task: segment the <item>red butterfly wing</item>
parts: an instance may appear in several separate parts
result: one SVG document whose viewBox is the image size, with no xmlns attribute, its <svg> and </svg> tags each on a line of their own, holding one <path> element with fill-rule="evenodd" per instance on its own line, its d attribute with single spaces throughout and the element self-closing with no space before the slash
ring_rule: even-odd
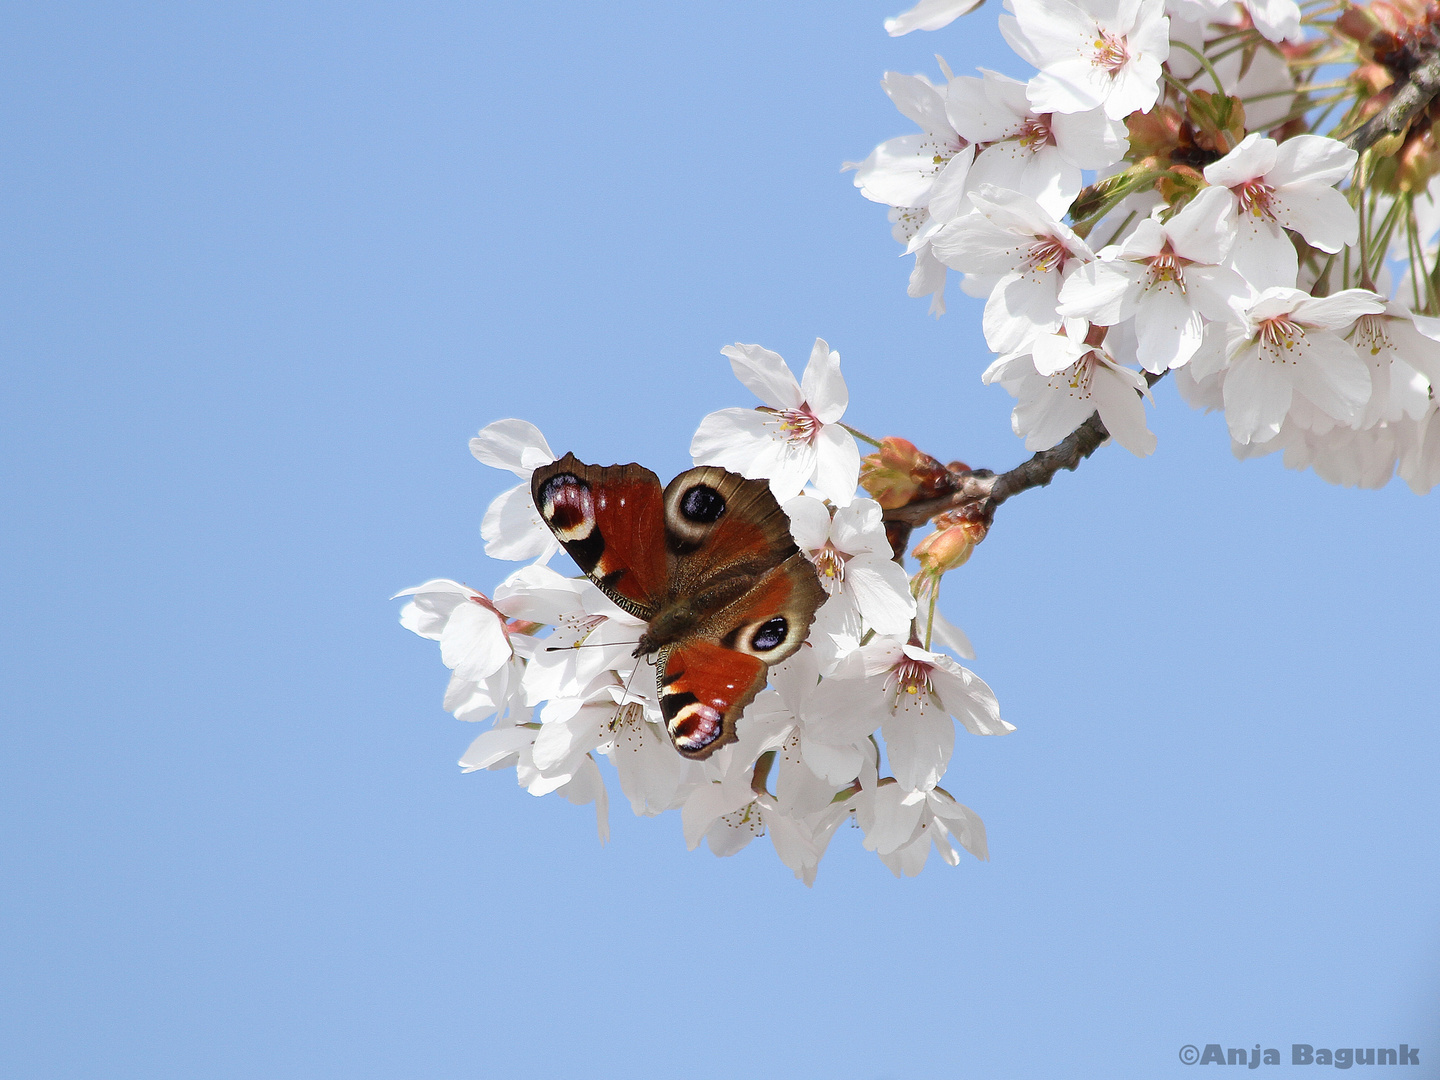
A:
<svg viewBox="0 0 1440 1080">
<path fill-rule="evenodd" d="M 660 705 L 671 739 L 682 756 L 705 759 L 718 748 L 736 740 L 736 721 L 745 707 L 766 684 L 767 665 L 757 657 L 707 641 L 700 640 L 663 649 L 659 663 Z"/>
<path fill-rule="evenodd" d="M 641 618 L 650 618 L 666 591 L 665 511 L 662 489 L 656 474 L 636 464 L 602 467 L 580 463 L 572 453 L 549 465 L 536 469 L 532 477 L 532 498 L 543 519 L 579 567 L 618 605 Z"/>
</svg>

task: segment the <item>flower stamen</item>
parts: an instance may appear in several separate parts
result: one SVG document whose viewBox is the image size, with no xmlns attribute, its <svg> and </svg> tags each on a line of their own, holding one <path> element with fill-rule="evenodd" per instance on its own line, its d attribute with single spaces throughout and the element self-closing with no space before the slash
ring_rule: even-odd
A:
<svg viewBox="0 0 1440 1080">
<path fill-rule="evenodd" d="M 1091 61 L 1093 66 L 1103 69 L 1113 76 L 1123 68 L 1129 58 L 1127 45 L 1124 37 L 1100 28 L 1092 44 L 1094 50 Z"/>
<path fill-rule="evenodd" d="M 1050 126 L 1050 114 L 1045 114 L 1041 116 L 1032 116 L 1025 119 L 1019 133 L 1015 138 L 1025 149 L 1037 149 L 1042 146 L 1055 144 L 1055 140 Z"/>
<path fill-rule="evenodd" d="M 1395 346 L 1386 331 L 1387 320 L 1382 316 L 1366 314 L 1357 319 L 1355 330 L 1355 341 L 1358 349 L 1366 350 L 1373 357 L 1388 349 L 1394 350 Z"/>
<path fill-rule="evenodd" d="M 1257 330 L 1256 339 L 1263 350 L 1270 354 L 1272 360 L 1294 363 L 1294 357 L 1288 357 L 1282 353 L 1293 353 L 1297 343 L 1303 344 L 1305 333 L 1303 326 L 1282 315 L 1273 318 L 1262 320 Z"/>
<path fill-rule="evenodd" d="M 833 595 L 842 590 L 844 578 L 844 565 L 849 557 L 835 548 L 831 542 L 827 541 L 824 547 L 809 552 L 809 557 L 815 566 L 821 583 L 828 594 Z"/>
<path fill-rule="evenodd" d="M 1069 257 L 1068 249 L 1061 240 L 1053 236 L 1036 237 L 1036 243 L 1031 246 L 1030 253 L 1031 268 L 1043 273 L 1062 270 L 1065 262 Z"/>
<path fill-rule="evenodd" d="M 1251 179 L 1231 189 L 1238 201 L 1241 214 L 1248 212 L 1258 218 L 1276 219 L 1271 206 L 1276 189 L 1272 186 L 1259 179 Z"/>
<path fill-rule="evenodd" d="M 907 656 L 895 664 L 886 680 L 884 687 L 885 692 L 891 699 L 892 712 L 901 708 L 908 708 L 918 703 L 933 692 L 930 676 L 932 665 Z"/>
<path fill-rule="evenodd" d="M 1148 288 L 1154 288 L 1166 282 L 1173 282 L 1183 295 L 1187 289 L 1180 259 L 1172 253 L 1166 251 L 1148 260 L 1149 270 L 1149 279 Z"/>
<path fill-rule="evenodd" d="M 760 407 L 759 411 L 769 413 L 777 419 L 781 439 L 788 444 L 803 445 L 813 445 L 823 424 L 809 408 L 808 404 L 802 404 L 798 409 L 782 410 L 766 407 Z"/>
</svg>

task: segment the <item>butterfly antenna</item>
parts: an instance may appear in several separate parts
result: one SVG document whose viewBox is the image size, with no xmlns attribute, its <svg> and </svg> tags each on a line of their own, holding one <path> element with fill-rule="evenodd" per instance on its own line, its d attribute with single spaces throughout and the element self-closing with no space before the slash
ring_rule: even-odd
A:
<svg viewBox="0 0 1440 1080">
<path fill-rule="evenodd" d="M 589 647 L 611 647 L 624 646 L 632 644 L 638 644 L 638 641 L 634 643 L 626 642 L 575 643 L 567 646 L 554 646 L 548 647 L 544 650 L 548 652 L 557 651 L 567 651 L 580 648 Z"/>
<path fill-rule="evenodd" d="M 631 685 L 640 665 L 637 659 L 637 663 L 632 668 L 632 672 L 626 682 L 624 692 L 621 701 L 621 708 L 625 704 L 625 700 L 629 694 Z"/>
</svg>

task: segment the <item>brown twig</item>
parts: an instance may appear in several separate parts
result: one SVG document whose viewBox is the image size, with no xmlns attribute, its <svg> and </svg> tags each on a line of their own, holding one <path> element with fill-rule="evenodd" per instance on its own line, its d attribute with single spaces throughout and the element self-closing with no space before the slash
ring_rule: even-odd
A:
<svg viewBox="0 0 1440 1080">
<path fill-rule="evenodd" d="M 908 539 L 908 532 L 939 514 L 963 509 L 967 516 L 990 526 L 996 508 L 1014 495 L 1033 488 L 1047 486 L 1059 471 L 1075 469 L 1110 437 L 1097 411 L 1055 447 L 1037 452 L 1029 459 L 1004 473 L 996 474 L 988 470 L 976 470 L 958 474 L 958 489 L 941 496 L 885 511 L 883 520 L 903 527 Z M 1146 372 L 1146 383 L 1152 387 L 1162 376 Z"/>
<path fill-rule="evenodd" d="M 1440 92 L 1440 52 L 1436 52 L 1413 70 L 1404 86 L 1400 88 L 1388 104 L 1343 140 L 1346 146 L 1361 153 L 1387 134 L 1404 132 L 1412 120 L 1431 103 Z"/>
</svg>

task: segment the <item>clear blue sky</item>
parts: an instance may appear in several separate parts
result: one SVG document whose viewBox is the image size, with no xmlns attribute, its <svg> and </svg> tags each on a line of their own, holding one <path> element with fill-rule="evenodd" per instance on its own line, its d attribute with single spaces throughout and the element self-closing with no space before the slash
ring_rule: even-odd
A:
<svg viewBox="0 0 1440 1080">
<path fill-rule="evenodd" d="M 1007 467 L 1023 457 L 1003 390 L 985 387 L 977 306 L 962 299 L 937 323 L 912 299 L 881 208 L 862 201 L 838 166 L 908 128 L 879 90 L 881 71 L 1012 66 L 987 8 L 947 33 L 887 39 L 880 22 L 904 3 L 21 5 L 8 8 L 0 40 L 3 249 L 3 723 L 0 727 L 0 1074 L 19 1078 L 794 1077 L 1181 1077 L 1180 1045 L 1421 1046 L 1422 1076 L 1440 1076 L 1438 503 L 1402 487 L 1361 494 L 1230 454 L 1221 419 L 1189 412 L 1166 383 L 1157 388 L 1158 453 L 1142 463 L 1116 447 L 1004 507 L 990 538 L 948 588 L 948 614 L 968 630 L 1015 733 L 1001 741 L 961 737 L 947 785 L 986 819 L 993 858 L 899 882 L 844 828 L 809 891 L 759 842 L 732 860 L 684 850 L 677 814 L 639 821 L 615 798 L 612 842 L 598 846 L 591 809 L 528 796 L 505 774 L 462 775 L 454 764 L 475 731 L 442 712 L 438 649 L 400 629 L 392 592 L 439 575 L 490 588 L 507 569 L 482 557 L 477 527 L 488 500 L 514 480 L 471 459 L 465 441 L 484 423 L 513 414 L 536 421 L 557 451 L 677 472 L 703 414 L 749 401 L 717 350 L 735 340 L 761 343 L 802 364 L 817 333 L 843 353 L 855 424 L 979 466 Z"/>
</svg>

